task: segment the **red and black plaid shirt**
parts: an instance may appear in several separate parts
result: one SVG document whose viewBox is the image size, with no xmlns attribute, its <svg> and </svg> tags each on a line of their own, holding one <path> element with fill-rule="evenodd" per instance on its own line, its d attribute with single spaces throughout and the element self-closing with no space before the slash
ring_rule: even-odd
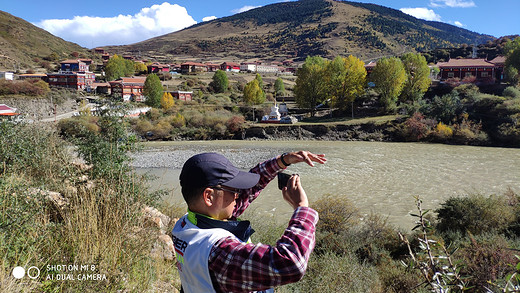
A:
<svg viewBox="0 0 520 293">
<path fill-rule="evenodd" d="M 233 237 L 224 238 L 218 241 L 212 249 L 209 258 L 209 268 L 214 288 L 220 292 L 240 292 L 259 291 L 294 282 L 300 280 L 304 275 L 311 252 L 315 244 L 315 227 L 319 217 L 315 210 L 305 207 L 300 207 L 295 210 L 287 228 L 282 236 L 274 246 L 262 244 L 244 243 Z M 236 204 L 233 215 L 235 218 L 241 215 L 253 200 L 257 198 L 263 188 L 273 179 L 280 170 L 275 158 L 257 165 L 249 172 L 260 174 L 260 180 L 257 186 L 242 193 Z"/>
</svg>

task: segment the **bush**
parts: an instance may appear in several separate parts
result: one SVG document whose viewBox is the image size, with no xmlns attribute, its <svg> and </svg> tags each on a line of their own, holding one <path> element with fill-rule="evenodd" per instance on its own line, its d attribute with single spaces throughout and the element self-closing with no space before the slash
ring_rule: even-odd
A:
<svg viewBox="0 0 520 293">
<path fill-rule="evenodd" d="M 313 203 L 313 207 L 320 214 L 320 220 L 318 224 L 317 229 L 323 232 L 333 233 L 338 234 L 347 230 L 358 223 L 359 217 L 358 209 L 355 208 L 351 202 L 341 197 L 328 195 L 322 198 Z"/>
<path fill-rule="evenodd" d="M 504 90 L 502 94 L 505 97 L 510 97 L 514 99 L 516 98 L 520 98 L 520 89 L 519 89 L 516 87 L 510 86 L 505 89 Z"/>
<path fill-rule="evenodd" d="M 453 135 L 453 129 L 449 126 L 441 122 L 440 121 L 431 133 L 432 138 L 436 141 L 446 141 L 450 139 Z"/>
<path fill-rule="evenodd" d="M 441 233 L 445 233 L 449 231 L 454 232 L 459 232 L 463 234 L 468 232 L 474 235 L 490 232 L 505 232 L 508 228 L 516 219 L 515 208 L 509 204 L 505 198 L 500 196 L 496 196 L 486 197 L 482 195 L 473 195 L 466 197 L 451 197 L 436 210 L 438 221 L 435 228 Z"/>
<path fill-rule="evenodd" d="M 407 119 L 400 130 L 400 135 L 407 141 L 418 141 L 428 136 L 428 135 L 435 123 L 433 120 L 424 118 L 424 115 L 419 112 L 415 112 L 413 116 Z"/>
</svg>

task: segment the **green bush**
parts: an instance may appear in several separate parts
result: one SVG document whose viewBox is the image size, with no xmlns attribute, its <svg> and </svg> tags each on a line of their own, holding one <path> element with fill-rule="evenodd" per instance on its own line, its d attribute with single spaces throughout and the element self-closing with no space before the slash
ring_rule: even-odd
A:
<svg viewBox="0 0 520 293">
<path fill-rule="evenodd" d="M 505 97 L 510 97 L 514 99 L 516 98 L 520 98 L 520 89 L 516 87 L 510 86 L 505 89 L 504 90 L 502 94 Z"/>
<path fill-rule="evenodd" d="M 441 208 L 436 210 L 438 220 L 436 224 L 436 228 L 439 232 L 444 233 L 449 231 L 465 233 L 468 232 L 474 235 L 477 235 L 488 232 L 505 232 L 508 228 L 515 220 L 515 208 L 507 203 L 509 202 L 502 196 L 494 196 L 488 197 L 481 195 L 472 195 L 467 197 L 451 197 L 446 202 L 441 204 Z"/>
<path fill-rule="evenodd" d="M 342 232 L 346 231 L 357 224 L 360 216 L 357 208 L 349 201 L 343 197 L 329 195 L 321 198 L 312 204 L 313 208 L 320 214 L 320 220 L 317 227 L 321 232 L 332 233 L 338 234 Z"/>
</svg>

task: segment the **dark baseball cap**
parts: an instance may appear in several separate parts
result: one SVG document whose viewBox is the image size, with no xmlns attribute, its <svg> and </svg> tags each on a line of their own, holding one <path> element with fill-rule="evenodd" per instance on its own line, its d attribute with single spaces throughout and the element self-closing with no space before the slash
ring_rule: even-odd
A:
<svg viewBox="0 0 520 293">
<path fill-rule="evenodd" d="M 191 188 L 205 187 L 221 185 L 238 189 L 249 189 L 256 185 L 259 181 L 260 177 L 258 174 L 241 171 L 230 162 L 227 158 L 220 154 L 216 153 L 202 153 L 194 156 L 187 160 L 183 167 L 179 178 L 181 186 Z"/>
</svg>

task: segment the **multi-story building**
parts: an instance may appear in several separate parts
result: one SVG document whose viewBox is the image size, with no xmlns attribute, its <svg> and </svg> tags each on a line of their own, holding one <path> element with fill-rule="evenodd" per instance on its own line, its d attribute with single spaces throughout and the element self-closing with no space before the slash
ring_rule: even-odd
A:
<svg viewBox="0 0 520 293">
<path fill-rule="evenodd" d="M 47 81 L 49 85 L 53 86 L 76 89 L 77 90 L 90 90 L 92 85 L 95 80 L 95 74 L 89 70 L 89 66 L 93 61 L 90 59 L 72 59 L 70 60 L 66 60 L 61 62 L 60 72 L 55 73 L 47 74 Z"/>
<path fill-rule="evenodd" d="M 117 80 L 109 82 L 111 89 L 111 93 L 113 97 L 122 99 L 124 101 L 130 101 L 143 102 L 147 99 L 143 94 L 143 90 L 146 77 L 124 77 Z"/>
</svg>

